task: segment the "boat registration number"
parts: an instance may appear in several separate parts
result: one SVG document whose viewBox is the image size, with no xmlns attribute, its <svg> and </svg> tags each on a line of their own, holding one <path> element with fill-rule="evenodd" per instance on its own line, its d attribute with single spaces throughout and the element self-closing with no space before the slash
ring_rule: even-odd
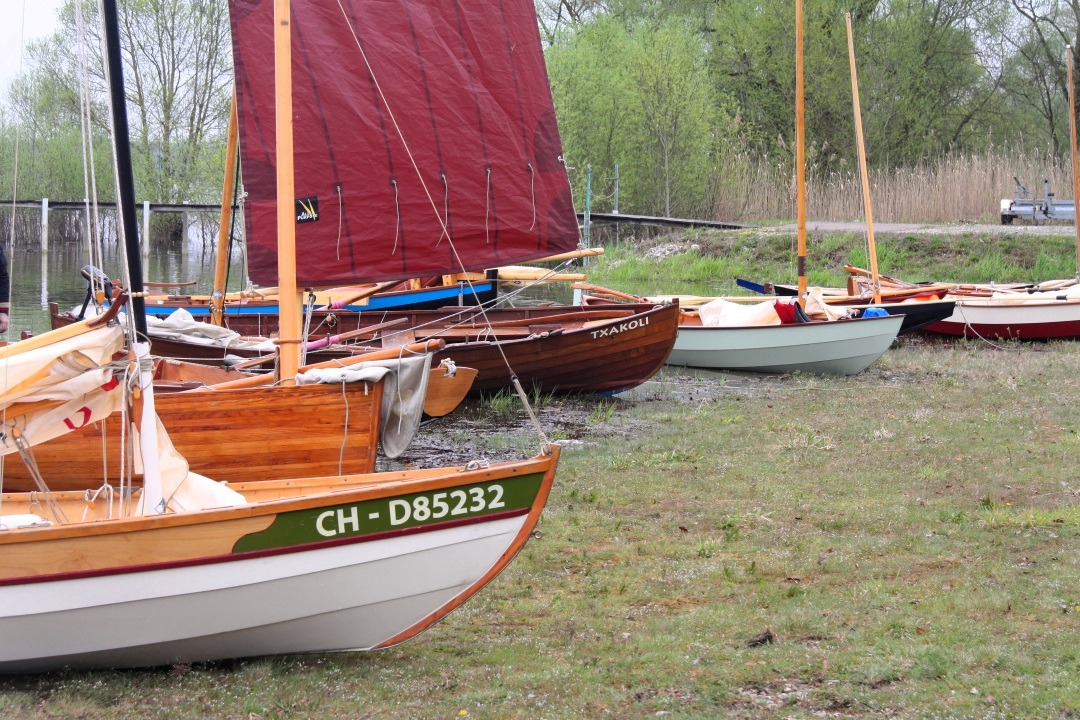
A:
<svg viewBox="0 0 1080 720">
<path fill-rule="evenodd" d="M 384 533 L 433 524 L 466 520 L 487 515 L 528 511 L 532 506 L 543 480 L 543 472 L 499 481 L 478 483 L 454 488 L 426 491 L 279 514 L 266 530 L 246 535 L 234 545 L 233 552 L 243 552 Z"/>
</svg>

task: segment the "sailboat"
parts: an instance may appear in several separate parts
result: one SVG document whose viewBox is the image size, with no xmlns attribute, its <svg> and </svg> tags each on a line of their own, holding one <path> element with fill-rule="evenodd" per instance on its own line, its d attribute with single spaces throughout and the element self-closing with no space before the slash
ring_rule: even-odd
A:
<svg viewBox="0 0 1080 720">
<path fill-rule="evenodd" d="M 469 273 L 577 251 L 579 234 L 542 56 L 518 58 L 527 37 L 511 22 L 481 41 L 470 36 L 451 7 L 443 13 L 405 9 L 407 32 L 401 36 L 383 33 L 378 11 L 357 2 L 351 24 L 340 23 L 298 54 L 298 72 L 306 81 L 297 84 L 294 108 L 297 139 L 296 185 L 297 281 L 301 285 L 347 285 L 362 279 L 385 284 L 455 272 Z M 410 332 L 445 338 L 448 346 L 437 358 L 479 369 L 475 390 L 503 388 L 521 380 L 545 392 L 614 392 L 641 384 L 662 367 L 676 341 L 678 309 L 672 302 L 612 310 L 610 318 L 563 309 L 561 323 L 545 317 L 511 337 L 509 329 L 478 340 L 458 333 L 461 321 L 472 317 L 453 310 L 379 333 L 378 342 Z M 278 301 L 285 300 L 275 260 L 276 181 L 272 159 L 274 98 L 271 86 L 258 80 L 268 66 L 272 26 L 265 3 L 236 2 L 233 27 L 240 148 L 246 201 L 245 223 L 251 279 L 261 285 L 278 287 Z M 328 360 L 365 351 L 377 340 L 359 330 L 405 317 L 371 310 L 360 313 L 338 310 L 312 313 L 311 329 L 324 328 L 330 315 L 335 346 L 307 352 L 312 361 Z M 219 364 L 266 355 L 266 349 L 246 348 L 231 338 L 223 345 L 151 333 L 153 353 Z M 245 335 L 279 333 L 277 317 L 271 313 L 244 313 L 225 317 L 225 324 Z M 475 322 L 495 325 L 523 320 L 522 312 L 480 307 Z M 495 60 L 480 67 L 461 61 L 478 49 Z M 342 347 L 340 328 L 348 328 L 358 347 Z M 349 50 L 347 57 L 318 52 L 323 44 Z M 308 18 L 296 21 L 298 43 L 304 43 Z M 376 78 L 366 68 L 377 63 L 387 71 Z M 74 320 L 56 311 L 54 326 Z M 431 62 L 430 52 L 453 63 Z M 611 361 L 618 356 L 635 358 L 633 363 Z"/>
<path fill-rule="evenodd" d="M 841 313 L 830 309 L 817 294 L 808 293 L 806 285 L 806 218 L 802 2 L 796 0 L 796 164 L 799 298 L 774 298 L 748 306 L 741 304 L 748 298 L 696 298 L 695 306 L 683 311 L 677 340 L 668 360 L 671 365 L 750 372 L 773 373 L 805 372 L 819 374 L 851 375 L 859 373 L 881 357 L 895 339 L 903 322 L 903 316 Z M 623 299 L 634 301 L 687 300 L 678 296 L 641 298 L 594 286 L 583 286 L 596 299 Z M 825 319 L 811 319 L 806 309 L 810 299 Z"/>
<path fill-rule="evenodd" d="M 1 401 L 8 429 L 3 448 L 32 464 L 35 447 L 71 427 L 65 420 L 92 422 L 120 410 L 137 421 L 141 487 L 112 499 L 83 492 L 4 493 L 0 506 L 0 673 L 31 672 L 67 667 L 128 667 L 283 653 L 371 649 L 390 646 L 418 634 L 464 602 L 504 568 L 525 543 L 538 520 L 554 478 L 559 449 L 543 441 L 535 459 L 370 475 L 341 475 L 226 485 L 190 471 L 156 418 L 148 345 L 134 343 L 134 357 L 116 365 L 112 359 L 126 337 L 120 328 L 95 317 L 0 350 Z M 273 66 L 277 83 L 274 143 L 265 151 L 275 172 L 282 316 L 280 381 L 297 383 L 299 320 L 291 266 L 297 218 L 293 196 L 293 70 L 307 68 L 314 50 L 334 57 L 335 82 L 319 87 L 320 99 L 368 88 L 386 72 L 406 71 L 395 86 L 415 78 L 400 54 L 420 15 L 428 19 L 423 31 L 476 41 L 467 47 L 426 35 L 424 52 L 412 59 L 445 73 L 457 73 L 496 107 L 477 108 L 488 132 L 501 127 L 519 161 L 516 181 L 487 166 L 505 186 L 536 185 L 534 198 L 551 197 L 526 167 L 557 166 L 557 129 L 527 107 L 543 81 L 532 77 L 544 66 L 533 6 L 523 0 L 504 0 L 502 53 L 492 50 L 489 9 L 419 0 L 391 7 L 381 3 L 354 3 L 343 18 L 335 2 L 276 0 L 272 15 L 267 3 L 235 3 L 231 9 L 239 64 L 256 62 L 245 53 L 246 20 L 276 40 L 273 55 L 257 62 L 264 74 Z M 551 246 L 577 241 L 551 229 L 577 226 L 548 203 L 540 232 L 524 218 L 488 213 L 503 232 L 480 262 L 488 265 L 493 253 L 521 259 L 551 253 Z M 351 270 L 379 274 L 359 279 L 379 281 L 388 268 L 374 259 L 376 250 L 391 250 L 391 266 L 404 260 L 393 243 L 370 241 L 364 251 L 370 262 Z M 372 64 L 355 65 L 356 44 L 341 43 L 344 33 L 376 31 L 386 55 L 365 47 Z M 114 84 L 119 64 L 115 1 L 106 0 L 104 13 Z M 376 116 L 393 111 L 396 100 L 368 95 L 355 108 Z M 511 124 L 494 99 L 509 87 L 521 90 Z M 303 259 L 318 256 L 319 238 L 302 232 Z M 424 242 L 408 243 L 409 258 L 432 263 Z M 469 201 L 454 202 L 455 222 L 467 227 Z M 303 282 L 317 284 L 316 269 L 301 261 Z M 351 184 L 339 194 L 342 205 L 353 205 Z M 313 187 L 305 186 L 304 213 L 313 206 Z M 465 259 L 470 242 L 463 242 L 452 253 Z M 453 244 L 454 238 L 438 235 L 428 241 Z M 271 248 L 264 244 L 262 261 L 269 263 Z M 505 81 L 488 88 L 492 75 Z M 508 72 L 521 82 L 506 85 Z"/>
<path fill-rule="evenodd" d="M 932 282 L 915 283 L 883 276 L 873 284 L 879 284 L 894 302 L 906 302 L 927 297 L 936 297 L 955 304 L 952 313 L 921 328 L 926 332 L 954 337 L 1027 340 L 1080 339 L 1080 222 L 1075 226 L 1078 273 L 1076 277 L 1033 283 L 1008 283 L 974 284 Z M 1075 86 L 1073 76 L 1072 47 L 1066 47 L 1066 59 L 1074 197 L 1080 197 L 1080 161 L 1078 157 Z M 857 267 L 845 266 L 849 274 L 848 296 L 867 287 L 875 273 Z"/>
</svg>

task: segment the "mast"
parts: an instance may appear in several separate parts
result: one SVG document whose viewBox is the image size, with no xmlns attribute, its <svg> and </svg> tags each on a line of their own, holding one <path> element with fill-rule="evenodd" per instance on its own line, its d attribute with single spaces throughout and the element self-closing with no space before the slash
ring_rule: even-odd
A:
<svg viewBox="0 0 1080 720">
<path fill-rule="evenodd" d="M 229 259 L 227 242 L 232 219 L 232 206 L 236 177 L 238 126 L 236 95 L 234 90 L 231 102 L 231 108 L 226 151 L 226 159 L 221 208 L 213 290 L 211 298 L 210 317 L 213 325 L 223 326 L 223 309 L 226 289 L 225 285 Z"/>
<path fill-rule="evenodd" d="M 874 303 L 881 304 L 880 278 L 878 266 L 874 232 L 870 188 L 865 150 L 865 146 L 861 116 L 861 109 L 856 68 L 851 17 L 850 13 L 845 13 L 846 23 L 851 81 L 858 156 L 859 160 L 867 227 L 868 251 L 871 268 L 873 299 Z"/>
<path fill-rule="evenodd" d="M 1070 144 L 1072 157 L 1074 210 L 1080 200 L 1080 159 L 1078 161 L 1076 106 L 1074 81 L 1073 76 L 1073 55 L 1071 46 L 1066 46 L 1069 112 L 1071 136 Z M 1077 277 L 1080 278 L 1080 213 L 1074 213 L 1074 223 L 1076 235 Z"/>
<path fill-rule="evenodd" d="M 139 234 L 137 225 L 130 144 L 118 24 L 117 0 L 103 0 L 103 22 L 105 27 L 106 55 L 109 78 L 116 157 L 119 218 L 124 235 L 130 286 L 131 312 L 137 334 L 146 339 L 147 331 Z"/>
<path fill-rule="evenodd" d="M 795 1 L 796 42 L 796 172 L 797 226 L 798 247 L 797 262 L 798 286 L 798 302 L 805 307 L 805 297 L 807 287 L 806 266 L 806 197 L 805 172 L 804 88 L 803 37 L 803 9 L 802 0 Z"/>
<path fill-rule="evenodd" d="M 294 193 L 291 58 L 290 0 L 274 0 L 274 53 L 276 109 L 275 116 L 276 151 L 277 215 L 279 301 L 280 380 L 284 384 L 293 384 L 299 367 L 300 341 L 300 316 L 301 297 L 296 285 L 296 260 L 295 247 L 296 221 Z"/>
</svg>

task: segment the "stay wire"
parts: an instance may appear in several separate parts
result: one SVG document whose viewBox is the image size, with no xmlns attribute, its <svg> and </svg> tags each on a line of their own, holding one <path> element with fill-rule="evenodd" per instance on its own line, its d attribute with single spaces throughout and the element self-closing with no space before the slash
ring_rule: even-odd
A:
<svg viewBox="0 0 1080 720">
<path fill-rule="evenodd" d="M 447 221 L 440 213 L 410 147 L 386 97 L 384 91 L 344 7 L 341 0 L 337 0 L 337 4 L 355 42 L 365 66 L 394 128 L 403 146 L 431 207 L 440 224 L 442 232 L 439 241 L 446 237 L 455 261 L 462 271 L 470 289 L 475 295 L 475 288 L 449 232 Z M 506 367 L 510 372 L 520 399 L 528 407 L 529 402 L 500 343 L 495 343 Z M 529 414 L 533 419 L 543 447 L 546 451 L 550 444 L 532 413 Z M 490 325 L 483 303 L 478 306 L 487 323 Z M 491 168 L 486 167 L 489 189 Z M 485 228 L 488 219 L 485 215 Z"/>
</svg>

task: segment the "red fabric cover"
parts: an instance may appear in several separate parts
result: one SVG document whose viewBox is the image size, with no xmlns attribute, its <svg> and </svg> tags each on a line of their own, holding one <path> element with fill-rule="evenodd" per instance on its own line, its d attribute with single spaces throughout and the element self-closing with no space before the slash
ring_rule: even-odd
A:
<svg viewBox="0 0 1080 720">
<path fill-rule="evenodd" d="M 511 264 L 573 249 L 580 238 L 568 181 L 560 158 L 562 151 L 533 4 L 530 0 L 342 0 L 347 20 L 335 0 L 292 0 L 292 48 L 296 199 L 318 197 L 320 220 L 297 224 L 298 285 L 323 286 L 441 274 L 460 270 L 438 217 L 448 212 L 449 233 L 467 270 Z M 277 284 L 275 144 L 272 0 L 235 0 L 230 3 L 238 106 L 251 280 L 264 286 Z M 390 118 L 395 117 L 419 170 L 419 176 Z M 373 70 L 368 73 L 358 40 Z"/>
<path fill-rule="evenodd" d="M 784 303 L 778 300 L 774 303 L 776 312 L 780 319 L 782 324 L 793 324 L 797 322 L 794 304 L 790 303 Z"/>
</svg>

